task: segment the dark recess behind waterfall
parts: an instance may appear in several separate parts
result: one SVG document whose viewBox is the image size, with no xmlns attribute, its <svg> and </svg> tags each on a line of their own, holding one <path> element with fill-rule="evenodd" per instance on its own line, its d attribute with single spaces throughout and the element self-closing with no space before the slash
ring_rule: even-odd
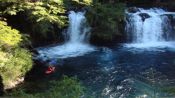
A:
<svg viewBox="0 0 175 98">
<path fill-rule="evenodd" d="M 132 6 L 137 7 L 147 8 L 154 7 L 158 7 L 166 9 L 170 11 L 175 11 L 175 6 L 174 8 L 175 4 L 175 0 L 125 0 L 125 2 L 126 2 L 128 7 L 134 7 Z"/>
</svg>

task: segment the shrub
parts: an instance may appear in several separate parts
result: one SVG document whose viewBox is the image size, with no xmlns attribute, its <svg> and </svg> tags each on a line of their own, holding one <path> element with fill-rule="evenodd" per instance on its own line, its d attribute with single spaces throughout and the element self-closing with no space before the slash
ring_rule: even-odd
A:
<svg viewBox="0 0 175 98">
<path fill-rule="evenodd" d="M 2 77 L 5 88 L 11 85 L 12 83 L 12 82 L 16 81 L 18 77 L 24 76 L 24 75 L 32 66 L 32 57 L 31 53 L 27 50 L 19 47 L 19 46 L 22 41 L 22 36 L 17 29 L 13 29 L 9 26 L 7 26 L 7 23 L 3 21 L 0 21 L 0 56 L 1 54 L 0 61 L 0 74 Z"/>
<path fill-rule="evenodd" d="M 16 48 L 12 50 L 11 53 L 4 52 L 0 52 L 0 53 L 4 55 L 2 56 L 4 57 L 0 58 L 0 74 L 2 77 L 5 88 L 8 87 L 10 87 L 13 82 L 17 80 L 19 78 L 23 76 L 24 76 L 24 74 L 28 71 L 29 71 L 32 66 L 32 56 L 30 52 L 28 50 L 20 48 Z"/>
<path fill-rule="evenodd" d="M 19 89 L 13 90 L 15 91 L 11 94 L 9 95 L 11 96 L 21 98 L 81 98 L 81 97 L 84 93 L 84 86 L 83 88 L 79 81 L 75 78 L 63 77 L 65 78 L 63 78 L 59 81 L 51 81 L 50 84 L 52 85 L 51 88 L 46 91 L 47 92 L 32 94 L 28 94 L 26 93 L 24 87 L 23 89 Z"/>
<path fill-rule="evenodd" d="M 23 36 L 20 35 L 18 30 L 14 29 L 13 29 L 9 26 L 7 26 L 7 23 L 3 21 L 0 21 L 0 43 L 3 44 L 1 43 L 7 44 L 13 46 L 17 46 L 20 42 L 22 40 L 21 37 Z"/>
</svg>

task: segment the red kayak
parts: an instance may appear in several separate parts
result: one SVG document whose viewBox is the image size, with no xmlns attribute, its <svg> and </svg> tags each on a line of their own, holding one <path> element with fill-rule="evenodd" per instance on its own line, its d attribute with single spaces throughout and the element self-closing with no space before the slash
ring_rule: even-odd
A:
<svg viewBox="0 0 175 98">
<path fill-rule="evenodd" d="M 55 71 L 55 67 L 51 66 L 49 66 L 45 72 L 46 74 L 50 74 L 54 72 Z"/>
</svg>

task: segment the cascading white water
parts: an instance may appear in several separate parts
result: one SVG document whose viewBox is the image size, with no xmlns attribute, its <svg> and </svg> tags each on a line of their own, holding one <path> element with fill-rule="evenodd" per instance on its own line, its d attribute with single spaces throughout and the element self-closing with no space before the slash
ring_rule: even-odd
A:
<svg viewBox="0 0 175 98">
<path fill-rule="evenodd" d="M 89 32 L 90 28 L 86 25 L 86 17 L 83 15 L 86 13 L 82 12 L 78 12 L 70 11 L 69 16 L 69 25 L 68 29 L 66 33 L 66 37 L 68 37 L 68 39 L 65 44 L 58 46 L 46 48 L 39 48 L 38 51 L 40 55 L 39 54 L 38 58 L 46 59 L 59 58 L 63 58 L 79 56 L 83 55 L 89 52 L 94 51 L 94 48 L 88 44 L 89 36 L 90 35 Z"/>
<path fill-rule="evenodd" d="M 70 11 L 69 18 L 69 22 L 70 26 L 69 26 L 67 34 L 69 37 L 69 38 L 68 42 L 71 43 L 82 43 L 88 40 L 89 36 L 89 35 L 88 33 L 90 28 L 85 26 L 86 24 L 86 17 L 83 15 L 86 13 L 80 12 L 75 13 L 74 11 Z"/>
<path fill-rule="evenodd" d="M 127 23 L 126 27 L 126 31 L 128 35 L 128 39 L 133 43 L 126 45 L 128 46 L 141 48 L 144 47 L 156 47 L 172 46 L 172 42 L 169 44 L 168 45 L 169 41 L 173 41 L 173 37 L 171 33 L 173 33 L 173 28 L 170 21 L 168 17 L 168 14 L 173 14 L 171 15 L 175 14 L 171 12 L 167 12 L 161 9 L 154 8 L 152 9 L 144 10 L 146 9 L 137 8 L 137 11 L 134 13 L 133 13 L 126 11 L 127 18 L 126 19 L 126 23 Z"/>
</svg>

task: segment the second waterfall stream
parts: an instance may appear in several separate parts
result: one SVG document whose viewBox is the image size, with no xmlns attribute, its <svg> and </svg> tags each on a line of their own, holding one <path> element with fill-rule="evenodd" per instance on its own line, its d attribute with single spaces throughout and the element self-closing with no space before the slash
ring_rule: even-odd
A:
<svg viewBox="0 0 175 98">
<path fill-rule="evenodd" d="M 136 11 L 134 12 L 130 12 L 126 10 L 126 30 L 129 42 L 132 42 L 126 46 L 140 48 L 159 47 L 174 47 L 174 41 L 173 43 L 174 37 L 174 29 L 172 25 L 172 21 L 171 16 L 172 18 L 175 16 L 174 13 L 168 12 L 165 11 L 165 10 L 157 8 L 145 9 L 139 8 L 135 8 Z"/>
</svg>

